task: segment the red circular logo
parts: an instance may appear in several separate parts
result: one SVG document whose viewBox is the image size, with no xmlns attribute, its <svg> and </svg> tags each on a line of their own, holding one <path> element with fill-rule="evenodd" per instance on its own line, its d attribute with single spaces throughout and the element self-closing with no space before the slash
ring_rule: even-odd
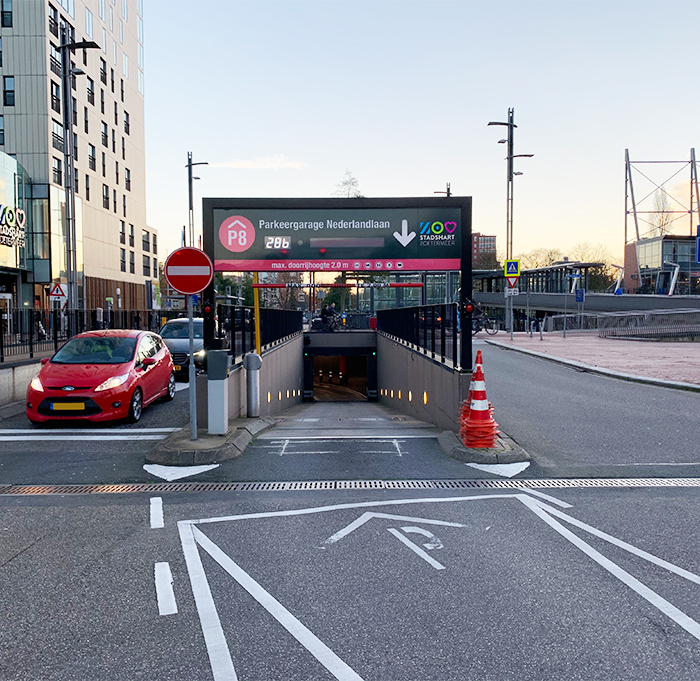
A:
<svg viewBox="0 0 700 681">
<path fill-rule="evenodd" d="M 255 239 L 255 229 L 251 221 L 240 215 L 228 217 L 222 224 L 219 229 L 219 238 L 221 243 L 227 250 L 238 253 L 245 251 L 252 246 Z"/>
</svg>

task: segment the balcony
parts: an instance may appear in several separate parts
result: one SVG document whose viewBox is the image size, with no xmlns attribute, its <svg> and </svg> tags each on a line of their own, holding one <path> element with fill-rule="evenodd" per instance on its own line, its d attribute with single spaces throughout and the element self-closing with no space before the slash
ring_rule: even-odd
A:
<svg viewBox="0 0 700 681">
<path fill-rule="evenodd" d="M 57 59 L 51 55 L 50 60 L 50 68 L 52 72 L 58 76 L 62 76 L 62 71 L 61 62 Z"/>
<path fill-rule="evenodd" d="M 52 94 L 51 99 L 51 105 L 52 109 L 58 113 L 62 112 L 61 111 L 61 104 L 60 97 L 53 95 Z"/>
<path fill-rule="evenodd" d="M 54 36 L 59 37 L 59 32 L 58 23 L 56 19 L 50 16 L 49 21 L 49 30 Z"/>
<path fill-rule="evenodd" d="M 63 137 L 55 133 L 52 133 L 52 146 L 59 151 L 64 152 L 64 141 Z"/>
</svg>

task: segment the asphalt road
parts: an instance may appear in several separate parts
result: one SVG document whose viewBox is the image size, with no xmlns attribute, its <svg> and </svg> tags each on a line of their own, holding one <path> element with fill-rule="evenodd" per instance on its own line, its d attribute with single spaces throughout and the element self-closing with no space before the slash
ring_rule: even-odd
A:
<svg viewBox="0 0 700 681">
<path fill-rule="evenodd" d="M 421 491 L 169 494 L 154 501 L 145 494 L 69 497 L 0 497 L 2 605 L 0 676 L 4 681 L 164 680 L 275 681 L 328 679 L 394 681 L 591 679 L 648 681 L 697 679 L 700 659 L 700 558 L 695 548 L 700 506 L 694 489 L 548 489 L 549 499 L 518 490 L 465 491 L 459 495 Z"/>
</svg>

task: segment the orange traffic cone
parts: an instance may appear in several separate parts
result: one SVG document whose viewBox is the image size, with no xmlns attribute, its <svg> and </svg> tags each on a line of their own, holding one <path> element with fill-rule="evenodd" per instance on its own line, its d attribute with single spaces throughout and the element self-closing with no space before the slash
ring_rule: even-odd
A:
<svg viewBox="0 0 700 681">
<path fill-rule="evenodd" d="M 481 350 L 478 350 L 477 352 L 468 394 L 467 399 L 462 402 L 459 412 L 460 419 L 460 423 L 467 418 L 468 418 L 471 405 L 474 383 L 474 377 L 477 367 L 480 367 L 483 373 L 483 362 Z M 491 408 L 490 403 L 489 406 Z"/>
<path fill-rule="evenodd" d="M 493 448 L 497 445 L 498 425 L 493 418 L 486 395 L 484 376 L 481 367 L 477 365 L 470 388 L 472 398 L 468 415 L 465 418 L 463 409 L 460 413 L 460 437 L 465 446 L 469 448 Z"/>
</svg>

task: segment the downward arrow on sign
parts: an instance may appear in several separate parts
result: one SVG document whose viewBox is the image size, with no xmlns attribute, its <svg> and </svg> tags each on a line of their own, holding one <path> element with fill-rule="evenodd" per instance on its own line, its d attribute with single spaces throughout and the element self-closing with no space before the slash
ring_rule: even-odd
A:
<svg viewBox="0 0 700 681">
<path fill-rule="evenodd" d="M 401 233 L 397 232 L 394 232 L 393 235 L 399 242 L 402 246 L 406 247 L 413 239 L 417 233 L 408 231 L 408 220 L 402 220 L 402 224 Z"/>
</svg>

